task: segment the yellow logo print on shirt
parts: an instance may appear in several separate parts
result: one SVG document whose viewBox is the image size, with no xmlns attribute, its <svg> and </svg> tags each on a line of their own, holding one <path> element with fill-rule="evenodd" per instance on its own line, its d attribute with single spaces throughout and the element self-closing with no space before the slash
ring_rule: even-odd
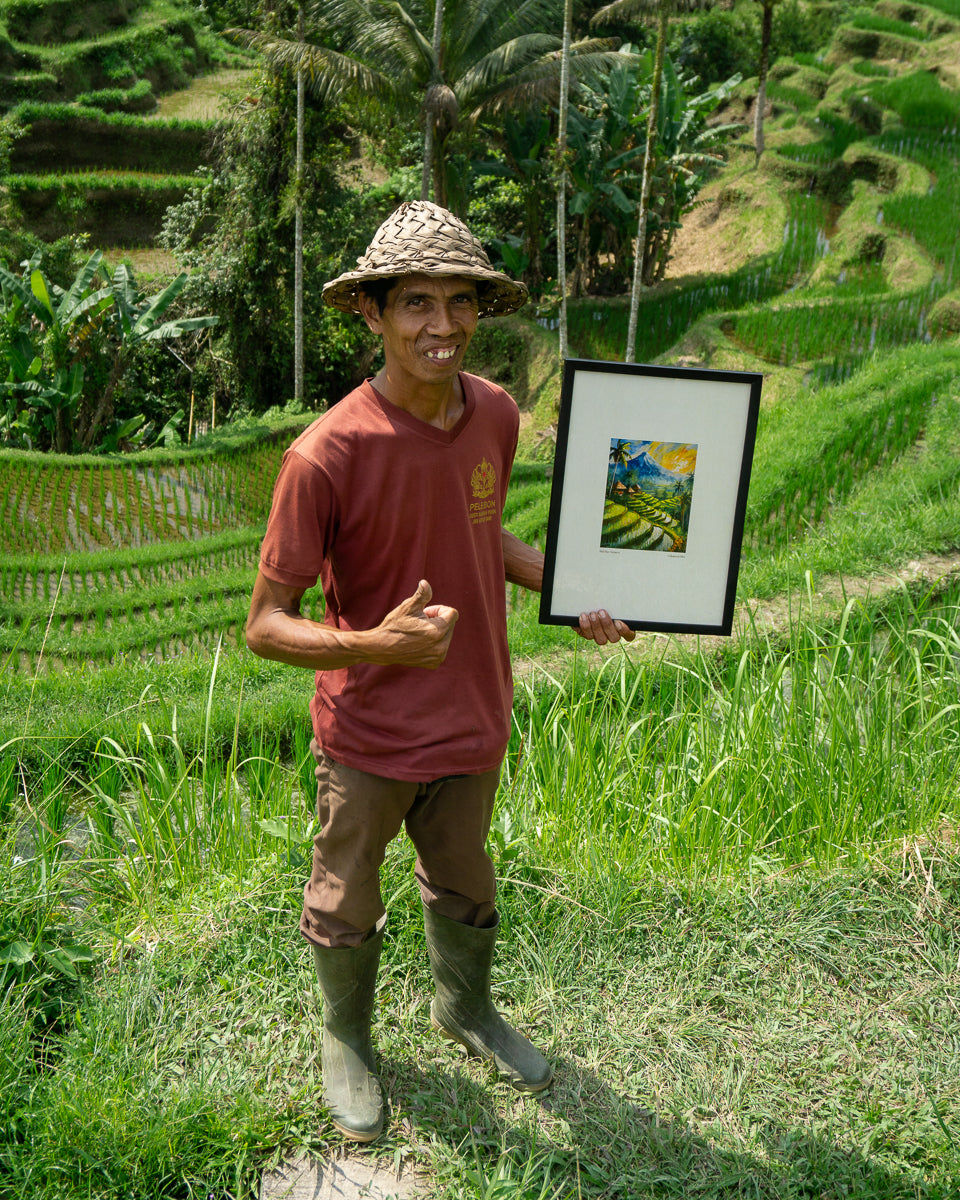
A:
<svg viewBox="0 0 960 1200">
<path fill-rule="evenodd" d="M 471 522 L 476 525 L 488 522 L 492 519 L 497 509 L 497 500 L 489 498 L 495 490 L 496 484 L 496 472 L 492 464 L 485 459 L 476 466 L 471 475 L 471 486 L 474 499 L 470 506 L 470 512 Z"/>
<path fill-rule="evenodd" d="M 474 497 L 478 499 L 482 499 L 490 495 L 494 490 L 496 482 L 496 473 L 492 465 L 484 459 L 474 470 L 471 477 L 471 485 Z"/>
</svg>

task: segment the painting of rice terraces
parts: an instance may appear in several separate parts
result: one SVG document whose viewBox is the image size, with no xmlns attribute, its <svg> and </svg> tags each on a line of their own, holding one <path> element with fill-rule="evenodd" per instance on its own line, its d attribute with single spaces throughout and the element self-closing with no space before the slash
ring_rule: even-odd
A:
<svg viewBox="0 0 960 1200">
<path fill-rule="evenodd" d="M 696 444 L 611 438 L 605 500 L 600 544 L 601 548 L 625 549 L 685 553 L 690 518 L 697 451 Z"/>
</svg>

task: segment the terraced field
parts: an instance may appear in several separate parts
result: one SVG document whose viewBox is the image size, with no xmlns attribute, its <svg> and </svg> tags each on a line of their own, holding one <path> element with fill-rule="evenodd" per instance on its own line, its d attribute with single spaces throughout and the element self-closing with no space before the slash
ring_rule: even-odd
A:
<svg viewBox="0 0 960 1200">
<path fill-rule="evenodd" d="M 7 452 L 0 455 L 0 546 L 1 653 L 11 668 L 32 671 L 39 665 L 62 667 L 74 663 L 106 663 L 127 655 L 162 658 L 216 645 L 221 637 L 235 644 L 241 631 L 274 482 L 283 450 L 306 419 L 276 428 L 258 429 L 220 453 L 185 451 L 180 458 L 139 456 L 131 461 L 45 457 Z"/>
<path fill-rule="evenodd" d="M 917 35 L 883 44 L 884 62 L 851 51 L 863 29 L 842 27 L 820 60 L 777 63 L 766 154 L 756 170 L 747 136 L 733 146 L 728 165 L 705 195 L 730 240 L 744 240 L 762 206 L 771 235 L 757 253 L 729 273 L 694 274 L 645 295 L 640 324 L 640 358 L 765 372 L 765 400 L 745 532 L 743 576 L 755 596 L 774 558 L 851 536 L 859 494 L 879 479 L 910 491 L 912 511 L 927 512 L 951 495 L 950 450 L 958 444 L 956 334 L 960 329 L 956 221 L 960 205 L 960 96 L 939 64 L 960 37 L 960 20 L 930 18 L 931 5 L 915 21 Z M 13 452 L 0 454 L 0 652 L 13 670 L 109 662 L 126 655 L 161 658 L 238 639 L 277 466 L 292 425 L 202 451 L 117 458 L 54 459 Z M 571 344 L 579 357 L 617 358 L 623 345 L 627 313 L 623 303 L 587 300 L 572 307 Z M 516 468 L 505 517 L 510 528 L 526 541 L 542 539 L 548 509 L 549 466 L 522 462 Z M 606 525 L 642 547 L 669 525 L 609 504 Z M 947 529 L 916 551 L 950 552 L 952 535 Z M 714 244 L 717 232 L 706 225 L 703 243 Z M 306 610 L 320 612 L 317 597 L 307 596 Z M 747 83 L 738 102 L 751 102 Z"/>
<path fill-rule="evenodd" d="M 194 121 L 162 116 L 145 120 L 166 94 L 181 91 L 193 80 L 230 65 L 238 57 L 234 48 L 208 27 L 196 7 L 171 0 L 155 0 L 131 5 L 122 0 L 2 0 L 0 7 L 0 108 L 20 125 L 5 186 L 16 207 L 18 224 L 49 241 L 67 234 L 89 234 L 95 247 L 151 247 L 168 207 L 182 199 L 197 166 L 204 162 L 214 119 L 220 115 L 209 103 Z"/>
<path fill-rule="evenodd" d="M 675 519 L 641 495 L 621 503 L 606 499 L 602 525 L 601 546 L 623 549 L 662 550 L 683 550 L 683 539 L 676 527 Z"/>
</svg>

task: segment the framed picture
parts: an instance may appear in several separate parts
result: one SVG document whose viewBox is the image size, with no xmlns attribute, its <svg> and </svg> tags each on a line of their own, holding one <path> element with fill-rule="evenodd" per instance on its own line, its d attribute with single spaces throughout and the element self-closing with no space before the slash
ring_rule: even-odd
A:
<svg viewBox="0 0 960 1200">
<path fill-rule="evenodd" d="M 762 374 L 580 360 L 565 361 L 540 610 L 540 623 L 577 625 L 579 613 L 603 608 L 636 630 L 723 634 L 731 632 L 747 495 L 759 410 Z"/>
</svg>

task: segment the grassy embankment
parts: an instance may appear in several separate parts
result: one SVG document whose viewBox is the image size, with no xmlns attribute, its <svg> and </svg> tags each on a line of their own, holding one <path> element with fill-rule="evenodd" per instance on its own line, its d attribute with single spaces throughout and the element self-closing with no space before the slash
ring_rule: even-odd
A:
<svg viewBox="0 0 960 1200">
<path fill-rule="evenodd" d="M 376 1026 L 393 1111 L 379 1156 L 416 1166 L 448 1197 L 952 1197 L 960 1186 L 957 983 L 960 644 L 957 584 L 883 586 L 912 560 L 955 554 L 960 538 L 959 350 L 955 334 L 956 95 L 922 80 L 923 62 L 946 56 L 949 34 L 882 32 L 884 68 L 848 49 L 876 31 L 854 25 L 838 30 L 826 64 L 779 64 L 782 98 L 759 173 L 735 156 L 717 187 L 718 208 L 748 227 L 757 198 L 783 215 L 773 244 L 737 272 L 687 282 L 645 303 L 646 357 L 764 369 L 767 382 L 741 578 L 741 635 L 725 649 L 680 638 L 645 638 L 639 652 L 594 655 L 536 624 L 535 606 L 516 601 L 510 639 L 523 667 L 492 848 L 502 883 L 505 940 L 494 981 L 498 1000 L 557 1062 L 557 1083 L 543 1102 L 518 1097 L 426 1031 L 428 984 L 408 845 L 392 846 L 384 874 L 391 919 Z M 322 1152 L 336 1145 L 319 1103 L 318 1027 L 308 963 L 292 931 L 310 836 L 305 679 L 215 643 L 239 619 L 265 498 L 238 481 L 269 474 L 268 447 L 156 466 L 150 504 L 123 500 L 123 472 L 87 462 L 71 480 L 73 508 L 43 469 L 4 517 L 3 743 L 0 790 L 5 878 L 0 937 L 13 989 L 0 1009 L 0 1195 L 44 1197 L 246 1196 L 265 1163 L 301 1144 Z M 519 467 L 507 519 L 521 536 L 542 536 L 549 484 L 542 461 Z M 598 353 L 597 334 L 620 346 L 609 306 L 574 332 L 577 353 Z M 34 556 L 16 542 L 29 522 L 63 539 Z M 200 596 L 212 573 L 231 600 L 226 615 Z M 122 518 L 139 550 L 101 550 Z M 877 134 L 864 131 L 864 92 L 883 114 Z M 186 656 L 186 629 L 208 652 Z M 838 604 L 817 595 L 842 578 Z M 780 609 L 787 618 L 767 627 L 764 609 Z M 31 460 L 3 456 L 3 472 Z"/>
</svg>

